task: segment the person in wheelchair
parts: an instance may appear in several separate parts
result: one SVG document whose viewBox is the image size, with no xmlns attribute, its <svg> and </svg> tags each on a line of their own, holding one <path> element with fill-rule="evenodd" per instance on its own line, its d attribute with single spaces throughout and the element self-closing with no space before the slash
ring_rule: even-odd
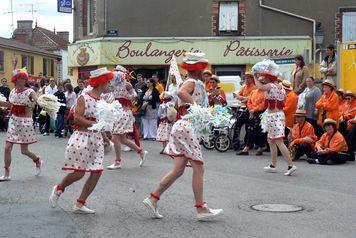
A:
<svg viewBox="0 0 356 238">
<path fill-rule="evenodd" d="M 234 126 L 233 147 L 234 150 L 236 151 L 240 149 L 240 131 L 243 125 L 247 125 L 246 124 L 249 119 L 249 113 L 247 108 L 247 104 L 248 98 L 251 93 L 256 87 L 254 83 L 254 78 L 252 72 L 246 72 L 243 77 L 245 84 L 241 89 L 239 92 L 234 93 L 234 97 L 241 102 L 241 105 L 236 114 L 236 122 Z"/>
<path fill-rule="evenodd" d="M 217 75 L 212 75 L 210 79 L 211 88 L 208 91 L 207 89 L 209 104 L 211 106 L 220 105 L 225 106 L 227 105 L 226 96 L 224 91 L 219 85 L 220 81 Z"/>
</svg>

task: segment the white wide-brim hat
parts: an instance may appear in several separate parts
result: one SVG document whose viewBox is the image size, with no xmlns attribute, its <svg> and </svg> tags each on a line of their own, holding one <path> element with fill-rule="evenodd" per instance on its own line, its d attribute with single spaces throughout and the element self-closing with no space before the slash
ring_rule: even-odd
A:
<svg viewBox="0 0 356 238">
<path fill-rule="evenodd" d="M 91 71 L 90 72 L 90 78 L 95 78 L 111 73 L 111 71 L 110 71 L 105 67 L 104 67 Z"/>
</svg>

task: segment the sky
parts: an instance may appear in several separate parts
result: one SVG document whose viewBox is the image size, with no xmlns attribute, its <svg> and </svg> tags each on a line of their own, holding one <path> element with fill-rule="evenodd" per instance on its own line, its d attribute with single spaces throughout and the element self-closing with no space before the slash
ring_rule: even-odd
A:
<svg viewBox="0 0 356 238">
<path fill-rule="evenodd" d="M 57 13 L 57 0 L 12 0 L 13 2 L 14 29 L 18 28 L 17 27 L 17 20 L 32 20 L 31 5 L 33 3 L 33 8 L 36 12 L 33 13 L 33 28 L 35 25 L 36 20 L 39 27 L 45 28 L 53 31 L 54 27 L 58 31 L 70 31 L 70 41 L 72 41 L 73 21 L 72 14 L 62 13 Z M 10 0 L 0 0 L 0 37 L 10 38 L 12 35 L 12 29 L 11 25 L 12 23 L 10 11 L 11 11 L 10 4 Z"/>
</svg>

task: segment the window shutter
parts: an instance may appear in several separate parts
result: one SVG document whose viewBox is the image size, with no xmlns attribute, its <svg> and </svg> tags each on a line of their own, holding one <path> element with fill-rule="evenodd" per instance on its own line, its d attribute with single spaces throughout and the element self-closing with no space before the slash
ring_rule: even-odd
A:
<svg viewBox="0 0 356 238">
<path fill-rule="evenodd" d="M 343 13 L 342 22 L 342 40 L 343 42 L 350 41 L 356 41 L 356 12 L 345 12 Z"/>
<path fill-rule="evenodd" d="M 238 31 L 238 2 L 220 2 L 219 15 L 219 31 Z"/>
</svg>

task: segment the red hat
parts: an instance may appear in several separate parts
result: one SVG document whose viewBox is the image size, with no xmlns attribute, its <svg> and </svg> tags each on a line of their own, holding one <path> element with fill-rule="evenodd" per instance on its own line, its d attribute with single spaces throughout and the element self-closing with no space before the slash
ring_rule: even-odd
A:
<svg viewBox="0 0 356 238">
<path fill-rule="evenodd" d="M 26 68 L 21 68 L 23 69 L 16 69 L 13 71 L 13 75 L 11 81 L 12 83 L 16 83 L 17 79 L 21 78 L 26 80 L 27 82 L 29 78 L 29 76 L 27 72 Z"/>
<path fill-rule="evenodd" d="M 182 63 L 179 66 L 188 71 L 203 71 L 208 65 L 208 61 L 209 60 L 205 59 L 205 54 L 203 53 L 193 53 L 190 52 L 186 53 Z"/>
<path fill-rule="evenodd" d="M 114 74 L 105 67 L 95 70 L 90 72 L 89 85 L 95 88 L 113 79 L 114 78 Z"/>
</svg>

